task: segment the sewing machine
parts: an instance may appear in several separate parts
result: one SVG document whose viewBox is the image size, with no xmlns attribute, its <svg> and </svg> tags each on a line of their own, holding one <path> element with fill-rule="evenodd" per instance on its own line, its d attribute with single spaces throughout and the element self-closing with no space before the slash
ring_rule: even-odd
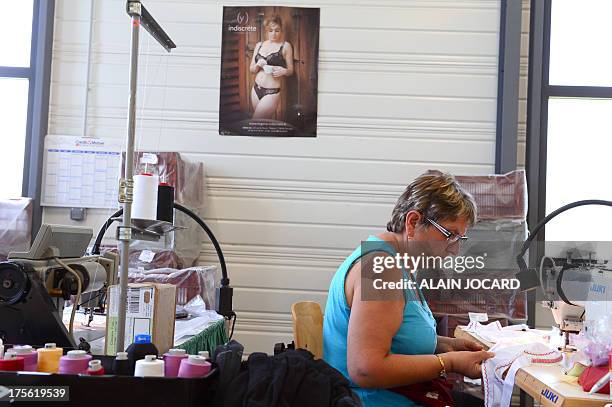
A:
<svg viewBox="0 0 612 407">
<path fill-rule="evenodd" d="M 66 301 L 78 294 L 80 281 L 80 295 L 79 306 L 87 308 L 95 307 L 108 286 L 116 284 L 117 276 L 117 260 L 115 255 L 84 256 L 94 232 L 88 228 L 43 224 L 28 252 L 11 252 L 7 261 L 0 264 L 0 336 L 6 343 L 40 345 L 46 342 L 55 342 L 58 346 L 75 347 L 75 341 L 62 322 L 62 315 Z"/>
<path fill-rule="evenodd" d="M 568 349 L 569 333 L 579 333 L 588 321 L 596 321 L 612 312 L 612 293 L 612 263 L 602 259 L 610 259 L 612 246 L 601 241 L 597 251 L 581 249 L 577 246 L 593 246 L 596 242 L 586 243 L 556 243 L 567 246 L 560 251 L 565 257 L 544 256 L 538 268 L 529 268 L 524 257 L 531 243 L 548 222 L 560 214 L 575 207 L 590 205 L 612 206 L 612 201 L 598 200 L 584 200 L 567 204 L 550 213 L 536 225 L 526 241 L 516 259 L 520 270 L 517 276 L 521 284 L 521 290 L 529 290 L 541 287 L 544 297 L 543 305 L 551 309 L 554 318 L 565 338 L 565 349 Z M 548 254 L 551 246 L 555 247 L 555 242 L 546 242 Z M 576 247 L 569 251 L 567 245 Z"/>
<path fill-rule="evenodd" d="M 542 302 L 544 307 L 550 308 L 554 319 L 560 329 L 566 336 L 566 347 L 569 333 L 577 333 L 584 329 L 587 321 L 596 321 L 612 313 L 612 296 L 609 289 L 612 284 L 612 270 L 607 263 L 581 259 L 545 258 L 540 269 L 540 273 L 542 280 L 542 286 L 546 300 Z"/>
</svg>

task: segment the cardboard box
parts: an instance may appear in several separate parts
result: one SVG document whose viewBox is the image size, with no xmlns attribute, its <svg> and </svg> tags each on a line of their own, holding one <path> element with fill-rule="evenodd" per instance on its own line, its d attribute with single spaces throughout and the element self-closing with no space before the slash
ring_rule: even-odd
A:
<svg viewBox="0 0 612 407">
<path fill-rule="evenodd" d="M 144 283 L 129 283 L 128 288 L 128 296 L 125 335 L 125 350 L 135 339 L 136 335 L 143 334 L 151 335 L 153 343 L 161 355 L 173 346 L 175 323 L 176 297 L 176 286 L 168 284 Z M 105 351 L 106 355 L 115 355 L 117 350 L 116 336 L 118 327 L 119 291 L 119 285 L 109 287 L 108 312 L 106 331 Z"/>
</svg>

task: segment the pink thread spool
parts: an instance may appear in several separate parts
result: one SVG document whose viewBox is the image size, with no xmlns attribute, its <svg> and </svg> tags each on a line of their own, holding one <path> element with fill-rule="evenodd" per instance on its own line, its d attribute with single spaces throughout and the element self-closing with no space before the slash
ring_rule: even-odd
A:
<svg viewBox="0 0 612 407">
<path fill-rule="evenodd" d="M 60 357 L 59 372 L 61 374 L 83 374 L 87 373 L 89 361 L 92 359 L 92 356 L 87 354 L 84 350 L 72 350 L 67 353 L 67 355 Z"/>
<path fill-rule="evenodd" d="M 164 355 L 165 369 L 164 373 L 165 377 L 177 377 L 179 372 L 180 365 L 182 360 L 188 358 L 187 352 L 183 349 L 171 349 L 166 353 Z"/>
<path fill-rule="evenodd" d="M 20 357 L 24 357 L 24 371 L 37 371 L 38 359 L 38 353 L 29 345 L 22 345 L 20 346 L 15 346 L 8 350 L 7 353 L 13 353 Z"/>
<path fill-rule="evenodd" d="M 188 359 L 182 359 L 179 370 L 178 377 L 183 378 L 199 378 L 204 376 L 211 371 L 211 365 L 204 357 L 197 355 L 189 355 Z"/>
</svg>

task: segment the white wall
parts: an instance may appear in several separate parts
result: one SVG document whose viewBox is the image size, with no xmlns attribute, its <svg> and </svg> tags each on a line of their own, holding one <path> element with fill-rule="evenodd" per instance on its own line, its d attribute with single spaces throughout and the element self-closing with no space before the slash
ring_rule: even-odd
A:
<svg viewBox="0 0 612 407">
<path fill-rule="evenodd" d="M 147 34 L 142 34 L 138 119 L 139 143 L 143 149 L 181 152 L 192 160 L 203 160 L 207 173 L 207 220 L 216 233 L 226 254 L 238 317 L 236 336 L 250 351 L 271 351 L 274 342 L 291 340 L 290 303 L 299 300 L 315 300 L 324 305 L 328 283 L 341 260 L 368 234 L 383 229 L 397 197 L 412 179 L 430 167 L 461 174 L 486 174 L 494 171 L 499 12 L 500 0 L 336 0 L 324 3 L 284 1 L 286 5 L 321 6 L 318 138 L 314 139 L 279 139 L 218 136 L 217 127 L 222 5 L 211 1 L 147 0 L 145 4 L 179 46 L 169 57 Z M 96 0 L 87 135 L 105 137 L 124 137 L 126 126 L 129 32 L 124 0 Z M 89 2 L 81 0 L 57 0 L 49 133 L 81 135 L 89 9 Z M 67 209 L 45 208 L 44 221 L 70 224 Z M 97 228 L 111 211 L 89 211 L 86 223 Z M 204 245 L 201 262 L 214 261 L 213 251 Z M 275 4 L 268 1 L 242 1 L 234 4 Z"/>
</svg>

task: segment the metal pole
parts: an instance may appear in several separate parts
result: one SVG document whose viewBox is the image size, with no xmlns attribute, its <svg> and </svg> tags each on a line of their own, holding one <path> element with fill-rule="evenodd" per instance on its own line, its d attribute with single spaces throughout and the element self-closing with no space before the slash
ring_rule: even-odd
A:
<svg viewBox="0 0 612 407">
<path fill-rule="evenodd" d="M 129 10 L 131 17 L 131 44 L 129 85 L 130 89 L 128 116 L 128 136 L 126 144 L 125 171 L 125 199 L 123 205 L 123 227 L 119 231 L 119 240 L 121 241 L 120 276 L 120 292 L 118 322 L 117 339 L 117 344 L 116 348 L 118 352 L 124 350 L 126 311 L 127 301 L 129 254 L 129 246 L 131 238 L 131 217 L 132 201 L 133 179 L 133 161 L 135 140 L 136 110 L 137 78 L 139 43 L 139 31 L 141 19 L 141 5 L 138 1 L 128 5 L 135 8 Z"/>
<path fill-rule="evenodd" d="M 89 95 L 90 91 L 89 87 L 91 66 L 91 54 L 92 48 L 93 30 L 94 16 L 95 4 L 95 0 L 91 0 L 90 7 L 89 30 L 88 39 L 88 43 L 86 71 L 85 88 L 83 116 L 83 123 L 82 125 L 83 129 L 82 136 L 87 137 L 87 130 L 88 120 L 87 120 L 89 101 Z"/>
</svg>

